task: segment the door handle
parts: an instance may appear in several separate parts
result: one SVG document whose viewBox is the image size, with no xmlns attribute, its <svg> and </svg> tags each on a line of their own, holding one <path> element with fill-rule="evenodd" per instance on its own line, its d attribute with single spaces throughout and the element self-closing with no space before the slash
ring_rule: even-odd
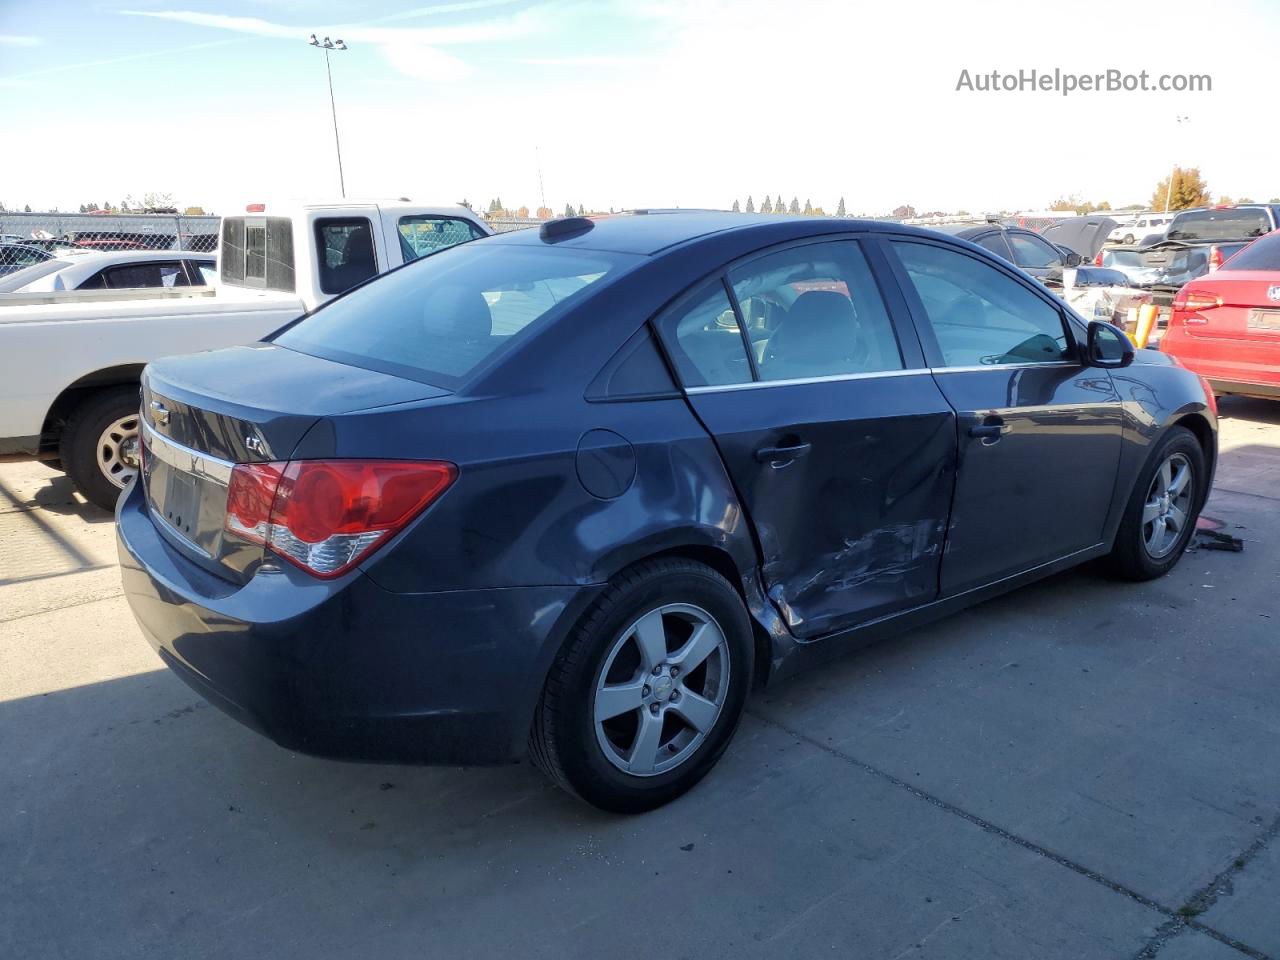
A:
<svg viewBox="0 0 1280 960">
<path fill-rule="evenodd" d="M 996 443 L 1008 431 L 1008 427 L 1000 417 L 986 417 L 983 423 L 971 426 L 968 431 L 969 436 L 981 440 L 984 446 Z"/>
<path fill-rule="evenodd" d="M 755 457 L 759 462 L 777 465 L 788 463 L 806 455 L 811 451 L 811 443 L 804 442 L 788 446 L 766 447 L 758 449 L 755 453 Z"/>
</svg>

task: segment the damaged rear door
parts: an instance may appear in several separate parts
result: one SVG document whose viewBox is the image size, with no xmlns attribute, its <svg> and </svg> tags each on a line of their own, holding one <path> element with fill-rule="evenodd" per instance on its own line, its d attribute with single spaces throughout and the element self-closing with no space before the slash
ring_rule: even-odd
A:
<svg viewBox="0 0 1280 960">
<path fill-rule="evenodd" d="M 884 295 L 870 264 L 883 256 L 871 242 L 849 239 L 798 242 L 771 249 L 739 263 L 677 303 L 659 324 L 667 349 L 684 382 L 691 406 L 714 438 L 756 532 L 763 559 L 762 574 L 768 594 L 798 638 L 812 638 L 934 599 L 954 482 L 956 443 L 955 415 L 925 367 L 920 347 L 896 288 Z"/>
</svg>

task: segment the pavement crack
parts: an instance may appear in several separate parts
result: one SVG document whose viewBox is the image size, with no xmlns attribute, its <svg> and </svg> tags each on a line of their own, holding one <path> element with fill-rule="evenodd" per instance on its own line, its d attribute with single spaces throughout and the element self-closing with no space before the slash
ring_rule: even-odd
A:
<svg viewBox="0 0 1280 960">
<path fill-rule="evenodd" d="M 747 710 L 752 717 L 865 772 L 874 777 L 906 791 L 922 801 L 964 820 L 984 831 L 1032 852 L 1166 917 L 1165 921 L 1133 960 L 1149 960 L 1167 942 L 1187 928 L 1195 929 L 1255 960 L 1274 960 L 1270 956 L 1200 922 L 1194 918 L 1216 902 L 1219 889 L 1265 847 L 1280 831 L 1280 816 L 1225 870 L 1194 895 L 1180 908 L 1174 909 L 1063 855 L 1009 831 L 977 815 L 930 793 L 890 773 L 756 710 Z"/>
</svg>

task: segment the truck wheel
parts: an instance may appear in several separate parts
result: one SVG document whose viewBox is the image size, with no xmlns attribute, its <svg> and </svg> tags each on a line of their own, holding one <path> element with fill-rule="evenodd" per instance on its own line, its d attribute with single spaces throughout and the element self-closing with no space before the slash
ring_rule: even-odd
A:
<svg viewBox="0 0 1280 960">
<path fill-rule="evenodd" d="M 716 570 L 688 560 L 668 559 L 642 562 L 615 578 L 574 630 L 550 672 L 531 728 L 530 753 L 535 763 L 559 786 L 604 810 L 631 814 L 649 810 L 671 801 L 693 787 L 717 762 L 738 726 L 751 682 L 753 642 L 747 611 L 737 591 Z"/>
<path fill-rule="evenodd" d="M 1174 567 L 1190 542 L 1206 492 L 1207 474 L 1204 453 L 1195 435 L 1184 427 L 1174 426 L 1156 446 L 1134 485 L 1109 558 L 1112 572 L 1123 579 L 1142 581 L 1162 576 Z"/>
<path fill-rule="evenodd" d="M 121 492 L 135 476 L 139 467 L 138 446 L 140 415 L 139 388 L 135 385 L 123 385 L 98 391 L 83 401 L 69 417 L 61 439 L 60 453 L 62 464 L 78 490 L 88 501 L 107 510 L 113 510 Z"/>
</svg>

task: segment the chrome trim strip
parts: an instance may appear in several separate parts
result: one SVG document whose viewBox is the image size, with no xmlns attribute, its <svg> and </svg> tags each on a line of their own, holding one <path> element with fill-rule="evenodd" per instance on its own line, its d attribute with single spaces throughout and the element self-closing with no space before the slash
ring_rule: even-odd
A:
<svg viewBox="0 0 1280 960">
<path fill-rule="evenodd" d="M 820 377 L 754 381 L 733 384 L 687 387 L 685 393 L 692 394 L 713 393 L 745 389 L 838 382 L 895 377 L 925 375 L 931 372 L 928 368 L 914 368 L 912 369 L 881 371 L 875 372 L 824 376 Z"/>
<path fill-rule="evenodd" d="M 142 425 L 148 455 L 160 460 L 172 467 L 224 486 L 229 486 L 235 464 L 192 449 L 159 434 L 144 420 Z"/>
<path fill-rule="evenodd" d="M 733 384 L 685 387 L 685 394 L 694 395 L 773 387 L 800 385 L 934 374 L 998 371 L 1012 371 L 1035 368 L 1050 368 L 1083 367 L 1083 365 L 1072 361 L 1057 361 L 1042 363 L 1026 363 L 906 369 L 794 379 L 752 381 Z"/>
<path fill-rule="evenodd" d="M 1034 362 L 1011 364 L 994 364 L 931 368 L 931 372 L 937 374 L 967 372 L 999 371 L 1038 368 L 1048 368 L 1083 367 L 1085 365 L 1072 361 L 1056 361 L 1052 362 Z"/>
</svg>

